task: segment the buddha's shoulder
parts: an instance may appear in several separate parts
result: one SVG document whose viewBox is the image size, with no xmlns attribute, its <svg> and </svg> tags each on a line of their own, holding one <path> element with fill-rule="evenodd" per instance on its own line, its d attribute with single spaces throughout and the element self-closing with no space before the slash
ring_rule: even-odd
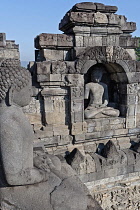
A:
<svg viewBox="0 0 140 210">
<path fill-rule="evenodd" d="M 11 106 L 9 107 L 0 107 L 0 122 L 1 126 L 3 124 L 9 124 L 10 126 L 10 123 L 12 127 L 13 124 L 17 124 L 22 115 L 22 111 L 18 108 Z"/>
</svg>

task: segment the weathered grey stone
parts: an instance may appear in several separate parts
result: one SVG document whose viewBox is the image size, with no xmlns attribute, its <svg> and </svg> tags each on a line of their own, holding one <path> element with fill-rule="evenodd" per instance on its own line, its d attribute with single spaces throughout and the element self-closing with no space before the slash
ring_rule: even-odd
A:
<svg viewBox="0 0 140 210">
<path fill-rule="evenodd" d="M 103 40 L 102 36 L 90 36 L 92 37 L 85 36 L 84 39 L 83 45 L 84 47 L 93 46 L 102 46 L 102 38 Z"/>
<path fill-rule="evenodd" d="M 49 47 L 53 47 L 57 46 L 57 34 L 49 34 L 43 33 L 39 35 L 35 38 L 34 42 L 35 40 L 35 48 L 39 49 Z"/>
<path fill-rule="evenodd" d="M 94 210 L 98 205 L 91 196 L 85 186 L 69 166 L 58 158 L 43 151 L 43 149 L 34 151 L 33 155 L 33 141 L 34 135 L 30 124 L 23 113 L 21 107 L 28 105 L 31 99 L 32 92 L 31 89 L 30 75 L 27 70 L 17 65 L 12 68 L 8 68 L 11 64 L 10 60 L 1 63 L 1 72 L 0 70 L 1 77 L 0 86 L 3 91 L 0 95 L 0 123 L 1 131 L 0 129 L 1 153 L 1 164 L 0 183 L 1 188 L 0 193 L 0 203 L 2 208 L 9 209 L 44 209 L 53 210 L 68 209 L 73 210 L 79 209 L 87 210 L 89 207 Z M 52 130 L 55 136 L 57 134 L 61 131 L 64 136 L 69 134 L 64 132 L 67 127 L 66 125 L 56 126 L 50 126 L 48 125 L 41 128 L 40 132 L 46 131 L 47 133 Z M 4 76 L 9 78 L 9 83 L 7 83 L 8 87 L 4 85 L 6 80 Z M 83 173 L 84 168 L 81 164 L 81 173 Z M 36 199 L 37 196 L 39 200 Z M 5 188 L 1 187 L 5 186 Z"/>
<path fill-rule="evenodd" d="M 62 145 L 69 144 L 73 142 L 73 137 L 69 135 L 61 135 L 58 141 L 58 145 Z"/>
<path fill-rule="evenodd" d="M 41 62 L 37 62 L 36 64 L 37 68 L 36 66 L 37 70 L 37 74 L 42 75 L 50 74 L 51 72 L 51 62 L 49 61 L 45 61 Z"/>
<path fill-rule="evenodd" d="M 127 37 L 125 36 L 120 36 L 120 40 L 119 43 L 120 41 L 120 46 L 126 48 L 131 48 L 129 49 L 133 48 L 137 48 L 138 46 L 138 38 Z"/>
<path fill-rule="evenodd" d="M 6 34 L 4 33 L 0 33 L 0 47 L 5 47 L 6 45 Z"/>
<path fill-rule="evenodd" d="M 68 70 L 65 62 L 63 61 L 55 61 L 57 62 L 53 62 L 52 65 L 52 73 L 55 74 L 59 74 L 68 73 Z"/>
<path fill-rule="evenodd" d="M 80 25 L 76 26 L 78 25 L 74 26 L 74 27 L 69 29 L 67 32 L 67 33 L 72 34 L 74 34 L 78 36 L 90 36 L 90 30 L 91 26 L 90 25 L 88 26 L 81 25 L 79 26 Z"/>
<path fill-rule="evenodd" d="M 100 13 L 102 12 L 98 12 L 94 14 L 95 24 L 108 24 L 108 19 L 106 15 L 107 14 Z"/>
<path fill-rule="evenodd" d="M 116 168 L 112 168 L 114 169 L 105 170 L 105 174 L 104 177 L 107 178 L 112 177 L 116 177 L 118 174 L 118 169 Z"/>
<path fill-rule="evenodd" d="M 62 47 L 66 48 L 70 48 L 73 47 L 73 36 L 72 35 L 58 34 L 57 37 L 57 43 L 58 41 L 57 46 L 59 48 L 64 48 Z"/>
<path fill-rule="evenodd" d="M 70 20 L 73 22 L 84 23 L 88 23 L 93 24 L 94 20 L 94 13 L 88 13 L 82 12 L 78 12 L 74 13 L 76 12 L 71 12 L 70 15 Z"/>
<path fill-rule="evenodd" d="M 115 35 L 107 35 L 109 36 L 104 36 L 102 39 L 102 45 L 105 46 L 119 46 L 119 36 Z"/>
<path fill-rule="evenodd" d="M 10 59 L 15 59 L 19 60 L 20 55 L 19 54 L 19 50 L 17 49 L 8 49 L 8 51 L 5 47 L 4 50 L 2 47 L 0 50 L 0 58 L 7 59 L 12 58 Z"/>
<path fill-rule="evenodd" d="M 120 22 L 120 20 L 119 15 L 113 14 L 111 14 L 108 16 L 109 20 L 109 25 L 117 25 L 118 26 Z"/>
<path fill-rule="evenodd" d="M 96 9 L 96 5 L 94 3 L 90 2 L 81 2 L 83 3 L 78 3 L 73 6 L 72 11 L 95 11 Z"/>
<path fill-rule="evenodd" d="M 64 60 L 64 51 L 63 50 L 59 50 L 45 49 L 41 49 L 40 52 L 40 58 L 42 61 L 53 60 L 51 61 L 56 60 Z"/>
<path fill-rule="evenodd" d="M 99 12 L 105 11 L 105 5 L 101 3 L 95 3 L 97 11 L 101 11 Z"/>
<path fill-rule="evenodd" d="M 63 48 L 61 49 L 69 48 L 73 47 L 73 36 L 69 35 L 61 34 L 51 34 L 43 33 L 39 35 L 35 38 L 35 48 L 39 49 L 46 48 Z"/>
<path fill-rule="evenodd" d="M 130 60 L 135 60 L 136 61 L 136 54 L 134 49 L 130 49 L 129 48 L 125 50 L 127 51 L 131 59 Z M 127 60 L 127 59 L 126 60 Z M 128 59 L 129 60 L 129 59 Z"/>
<path fill-rule="evenodd" d="M 101 155 L 106 158 L 108 159 L 112 159 L 118 157 L 119 155 L 119 153 L 116 148 L 113 142 L 112 141 L 108 141 L 107 143 L 101 152 Z"/>
<path fill-rule="evenodd" d="M 136 23 L 134 22 L 127 22 L 123 25 L 122 26 L 121 30 L 126 33 L 131 33 L 135 31 L 136 29 Z"/>
<path fill-rule="evenodd" d="M 75 46 L 78 47 L 84 47 L 84 40 L 83 42 L 84 37 L 82 36 L 75 36 Z"/>
<path fill-rule="evenodd" d="M 105 6 L 105 11 L 108 13 L 114 13 L 118 10 L 117 6 Z"/>
<path fill-rule="evenodd" d="M 37 81 L 40 82 L 45 82 L 50 81 L 50 74 L 44 74 L 42 75 L 37 75 Z"/>
<path fill-rule="evenodd" d="M 72 124 L 72 135 L 83 134 L 85 130 L 84 127 L 84 122 L 76 122 Z"/>
<path fill-rule="evenodd" d="M 75 137 L 75 142 L 84 142 L 85 140 L 85 134 L 76 134 Z"/>
</svg>

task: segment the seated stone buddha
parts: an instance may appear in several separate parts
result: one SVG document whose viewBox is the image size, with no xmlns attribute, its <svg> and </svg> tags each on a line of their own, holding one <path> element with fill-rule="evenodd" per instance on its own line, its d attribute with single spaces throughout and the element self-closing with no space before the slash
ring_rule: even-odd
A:
<svg viewBox="0 0 140 210">
<path fill-rule="evenodd" d="M 101 81 L 103 73 L 103 69 L 101 67 L 97 66 L 95 66 L 92 71 L 91 76 L 91 82 L 86 84 L 85 87 L 85 99 L 90 99 L 90 101 L 87 108 L 85 110 L 85 117 L 86 119 L 99 118 L 114 117 L 118 117 L 119 115 L 119 110 L 113 108 L 108 106 L 109 101 L 108 92 L 108 88 L 106 84 L 102 82 Z"/>
<path fill-rule="evenodd" d="M 75 210 L 102 209 L 89 193 L 89 192 L 85 185 L 81 182 L 76 173 L 66 162 L 64 158 L 61 157 L 61 161 L 57 156 L 49 154 L 45 151 L 37 151 L 33 153 L 33 146 L 34 134 L 31 125 L 22 110 L 23 107 L 29 104 L 32 95 L 31 78 L 29 71 L 26 69 L 21 67 L 12 60 L 8 59 L 1 63 L 0 70 L 0 206 L 6 205 L 6 209 L 23 209 L 32 210 L 30 209 L 39 210 L 66 210 L 64 209 Z"/>
<path fill-rule="evenodd" d="M 6 180 L 9 185 L 19 185 L 32 184 L 47 180 L 46 172 L 37 168 L 33 167 L 33 143 L 34 135 L 30 124 L 23 112 L 22 108 L 30 103 L 32 94 L 31 79 L 30 74 L 28 70 L 19 66 L 15 63 L 11 63 L 13 60 L 5 60 L 2 64 L 0 71 L 0 138 L 1 160 Z"/>
</svg>

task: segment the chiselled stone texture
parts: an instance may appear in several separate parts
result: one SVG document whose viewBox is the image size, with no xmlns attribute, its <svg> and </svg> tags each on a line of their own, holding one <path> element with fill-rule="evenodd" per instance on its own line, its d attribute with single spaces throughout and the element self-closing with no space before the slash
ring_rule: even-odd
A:
<svg viewBox="0 0 140 210">
<path fill-rule="evenodd" d="M 39 49 L 44 48 L 58 48 L 62 49 L 69 48 L 73 47 L 73 37 L 72 35 L 58 34 L 51 34 L 43 33 L 41 34 L 35 38 L 35 48 Z"/>
<path fill-rule="evenodd" d="M 75 172 L 66 162 L 64 158 L 59 155 L 59 157 L 49 154 L 45 151 L 43 145 L 33 149 L 33 142 L 37 138 L 45 138 L 49 137 L 49 144 L 51 144 L 51 136 L 55 136 L 55 138 L 52 137 L 52 142 L 61 145 L 63 140 L 67 143 L 71 140 L 69 134 L 68 127 L 64 122 L 54 121 L 62 110 L 61 109 L 66 109 L 64 105 L 65 104 L 64 97 L 67 93 L 67 90 L 60 88 L 57 94 L 54 88 L 47 89 L 43 89 L 42 96 L 46 97 L 50 94 L 54 96 L 53 113 L 55 116 L 45 119 L 40 129 L 40 124 L 33 124 L 33 128 L 23 112 L 22 107 L 28 106 L 28 118 L 32 113 L 33 102 L 30 104 L 32 93 L 31 81 L 31 76 L 28 70 L 20 66 L 20 63 L 16 60 L 10 58 L 2 61 L 0 68 L 0 149 L 1 153 L 0 158 L 0 206 L 2 210 L 9 209 L 17 210 L 15 209 L 29 210 L 34 209 L 38 210 L 40 209 L 45 210 L 46 208 L 49 210 L 63 210 L 67 209 L 72 210 L 85 210 L 92 209 L 90 210 L 102 209 L 99 205 L 93 198 L 86 187 L 81 181 Z M 36 106 L 35 113 L 37 118 L 38 110 L 38 105 L 34 102 Z M 60 102 L 55 96 L 60 96 Z M 61 138 L 57 138 L 56 135 L 61 135 Z M 32 119 L 33 121 L 40 121 L 37 119 Z M 47 135 L 41 132 L 46 131 Z M 52 117 L 53 123 L 51 120 Z"/>
<path fill-rule="evenodd" d="M 82 150 L 81 152 L 76 148 L 70 153 L 66 156 L 66 160 L 69 165 L 79 174 L 80 179 L 84 182 L 90 182 L 107 178 L 116 177 L 121 175 L 125 175 L 131 173 L 139 172 L 139 161 L 140 157 L 139 148 L 140 148 L 139 143 L 134 143 L 136 144 L 132 147 L 131 147 L 130 140 L 128 137 L 122 137 L 112 141 L 110 140 L 109 140 L 104 147 L 104 143 L 99 143 L 97 150 L 96 148 L 96 153 L 92 151 L 88 150 L 84 152 Z M 120 144 L 122 140 L 123 144 Z"/>
<path fill-rule="evenodd" d="M 140 203 L 139 199 L 140 193 L 140 185 L 139 181 L 140 173 L 138 172 L 134 173 L 130 173 L 129 176 L 122 175 L 116 177 L 103 179 L 100 181 L 89 182 L 86 184 L 92 194 L 94 194 L 94 198 L 98 201 L 104 210 L 116 210 L 120 209 L 120 210 L 124 209 L 129 210 L 135 209 L 136 210 L 140 208 Z"/>
<path fill-rule="evenodd" d="M 0 47 L 5 47 L 6 45 L 6 34 L 4 33 L 0 33 Z"/>
<path fill-rule="evenodd" d="M 91 34 L 100 34 L 100 32 L 104 35 L 108 33 L 108 32 L 113 34 L 115 29 L 116 33 L 115 31 L 116 34 L 130 33 L 136 30 L 136 24 L 133 22 L 127 22 L 127 18 L 125 16 L 113 14 L 117 11 L 117 7 L 109 6 L 105 6 L 104 4 L 87 2 L 87 3 L 76 4 L 72 9 L 73 10 L 68 11 L 64 17 L 61 21 L 58 28 L 66 33 L 70 33 L 75 27 L 76 25 L 79 29 L 80 32 L 80 26 L 84 25 L 88 26 Z M 109 27 L 115 27 L 114 30 L 113 30 Z M 91 29 L 94 25 L 94 31 Z M 104 27 L 104 32 L 103 30 Z"/>
<path fill-rule="evenodd" d="M 20 59 L 19 50 L 19 45 L 15 44 L 15 41 L 11 40 L 6 40 L 6 34 L 4 33 L 0 33 L 0 61 L 4 59 L 9 59 L 9 58 L 18 60 Z"/>
</svg>

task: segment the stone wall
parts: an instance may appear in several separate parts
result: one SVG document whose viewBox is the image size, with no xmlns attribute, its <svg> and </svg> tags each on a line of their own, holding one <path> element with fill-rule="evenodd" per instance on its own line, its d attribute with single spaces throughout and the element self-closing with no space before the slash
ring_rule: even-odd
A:
<svg viewBox="0 0 140 210">
<path fill-rule="evenodd" d="M 123 175 L 116 177 L 108 178 L 100 180 L 102 181 L 98 181 L 87 183 L 86 184 L 88 188 L 89 188 L 91 193 L 94 197 L 97 200 L 104 210 L 120 210 L 124 209 L 127 210 L 131 210 L 133 209 L 138 210 L 140 207 L 140 203 L 139 199 L 140 193 L 140 173 L 138 172 L 136 173 L 131 173 L 128 175 Z"/>
<path fill-rule="evenodd" d="M 134 197 L 138 195 L 138 189 L 135 193 L 135 178 L 137 179 L 137 173 L 139 173 L 139 158 L 140 104 L 139 96 L 140 86 L 140 62 L 136 61 L 135 48 L 138 48 L 138 38 L 132 37 L 131 33 L 136 30 L 136 24 L 133 22 L 127 22 L 126 16 L 115 14 L 118 8 L 114 6 L 107 6 L 102 4 L 101 3 L 81 3 L 74 5 L 72 9 L 68 11 L 59 24 L 59 28 L 65 34 L 57 34 L 43 33 L 38 35 L 35 39 L 35 55 L 36 59 L 35 62 L 30 62 L 29 67 L 32 74 L 34 90 L 34 97 L 29 107 L 24 110 L 31 121 L 36 138 L 34 144 L 34 148 L 43 147 L 49 154 L 62 155 L 78 174 L 80 178 L 91 190 L 104 209 L 140 209 L 135 206 L 139 205 L 137 198 L 134 202 Z M 84 113 L 89 102 L 84 99 L 85 89 L 86 84 L 90 82 L 91 70 L 96 65 L 104 66 L 104 72 L 102 82 L 106 84 L 108 88 L 109 100 L 109 105 L 119 110 L 120 114 L 118 117 L 109 117 L 89 119 L 85 119 Z M 122 176 L 122 182 L 127 183 L 125 177 L 129 177 L 132 173 L 134 177 L 133 184 L 129 188 L 132 200 L 127 198 L 125 202 L 114 199 L 121 199 L 119 193 L 126 193 L 127 189 L 123 188 L 117 186 L 118 181 L 114 182 Z M 108 185 L 102 190 L 100 182 L 107 180 Z M 110 182 L 115 186 L 109 189 Z"/>
<path fill-rule="evenodd" d="M 31 104 L 32 110 L 29 108 L 27 112 L 25 111 L 30 119 L 37 137 L 35 145 L 38 146 L 45 145 L 48 151 L 57 152 L 57 150 L 64 155 L 66 151 L 72 152 L 68 148 L 73 148 L 73 144 L 80 149 L 82 144 L 84 147 L 89 144 L 97 150 L 99 143 L 105 144 L 108 140 L 113 139 L 114 143 L 121 149 L 129 148 L 133 139 L 137 139 L 139 132 L 139 80 L 139 62 L 137 62 L 134 50 L 138 45 L 138 39 L 132 37 L 131 33 L 136 30 L 136 24 L 132 22 L 128 22 L 125 16 L 115 14 L 117 7 L 113 6 L 108 6 L 97 3 L 81 3 L 75 5 L 64 17 L 60 22 L 59 27 L 65 34 L 56 34 L 42 33 L 35 38 L 35 46 L 37 49 L 35 53 L 36 57 L 36 61 L 29 64 L 29 68 L 33 76 L 33 84 L 35 88 L 34 95 L 37 101 L 33 100 Z M 90 68 L 98 63 L 105 67 L 106 71 L 105 75 L 110 93 L 111 103 L 118 107 L 120 111 L 120 117 L 109 119 L 99 119 L 85 120 L 84 117 L 85 102 L 84 97 L 84 89 L 86 82 L 86 78 L 90 77 Z M 36 104 L 38 108 L 36 109 Z"/>
<path fill-rule="evenodd" d="M 4 33 L 0 33 L 0 60 L 5 59 L 10 59 L 8 58 L 19 60 L 20 55 L 19 54 L 19 45 L 15 44 L 15 41 L 13 40 L 6 40 L 6 34 Z"/>
</svg>

